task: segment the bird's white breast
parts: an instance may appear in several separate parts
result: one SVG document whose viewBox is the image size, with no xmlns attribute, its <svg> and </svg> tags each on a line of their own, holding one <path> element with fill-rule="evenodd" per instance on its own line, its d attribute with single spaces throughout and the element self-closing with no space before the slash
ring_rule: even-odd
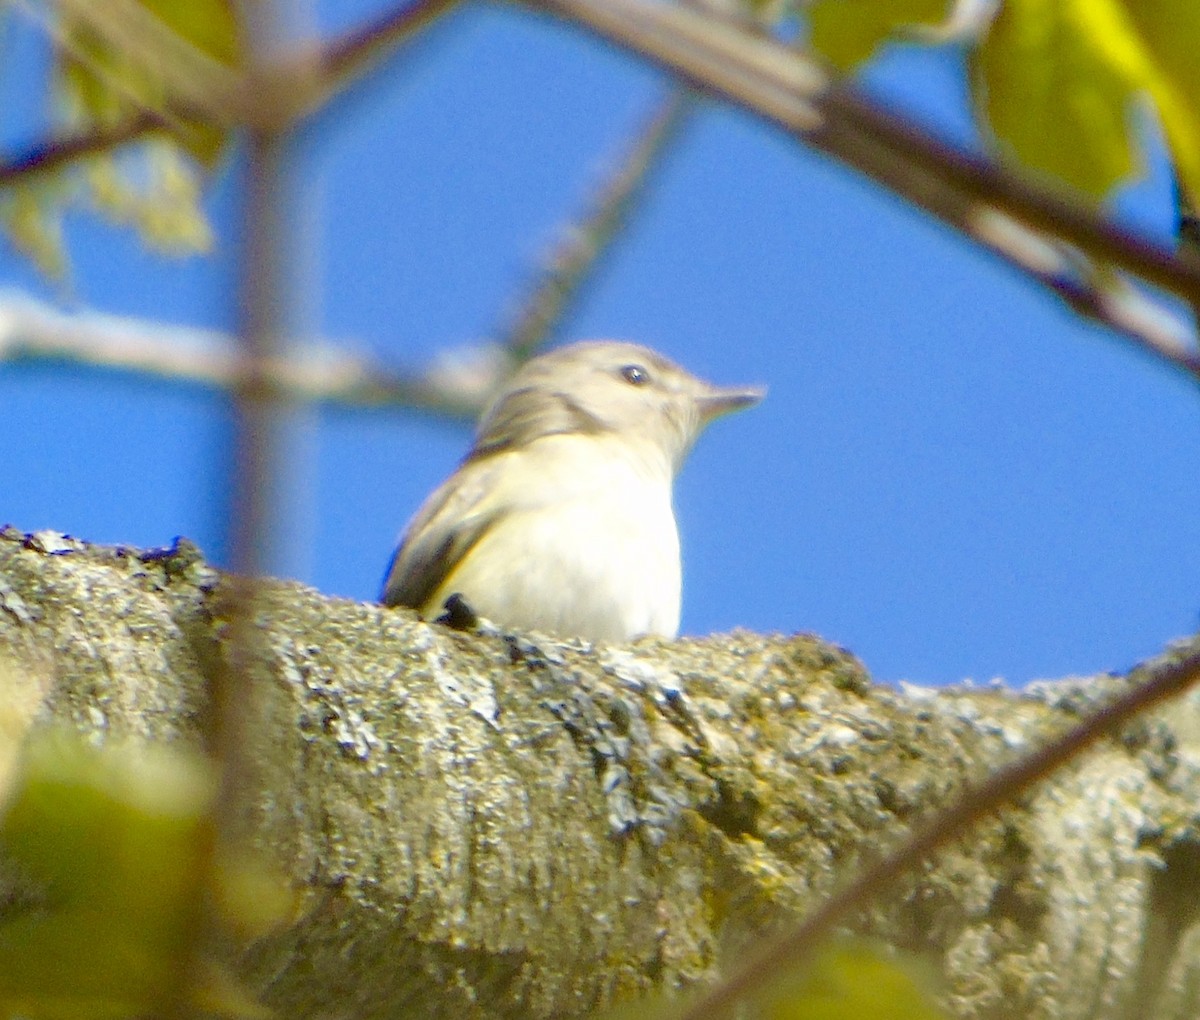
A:
<svg viewBox="0 0 1200 1020">
<path fill-rule="evenodd" d="M 551 435 L 502 456 L 524 459 L 503 472 L 503 490 L 495 495 L 500 509 L 495 521 L 435 594 L 436 604 L 458 591 L 478 614 L 502 626 L 598 640 L 623 641 L 642 634 L 675 635 L 679 626 L 681 585 L 679 537 L 672 507 L 672 468 L 657 452 L 621 440 L 595 435 Z"/>
</svg>

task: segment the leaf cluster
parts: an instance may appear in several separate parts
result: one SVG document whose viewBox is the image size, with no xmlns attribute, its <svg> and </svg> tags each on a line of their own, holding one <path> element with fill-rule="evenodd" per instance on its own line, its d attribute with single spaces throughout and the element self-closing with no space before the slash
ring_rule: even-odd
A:
<svg viewBox="0 0 1200 1020">
<path fill-rule="evenodd" d="M 240 30 L 230 0 L 125 0 L 99 5 L 66 1 L 60 4 L 50 32 L 54 41 L 50 83 L 53 122 L 49 133 L 57 142 L 111 129 L 117 138 L 137 144 L 108 146 L 73 160 L 14 176 L 0 192 L 0 223 L 13 243 L 49 275 L 62 276 L 67 264 L 62 241 L 62 219 L 68 208 L 85 203 L 113 221 L 134 228 L 148 245 L 167 253 L 183 254 L 209 251 L 214 239 L 200 205 L 203 176 L 217 166 L 229 137 L 227 128 L 191 110 L 175 84 L 177 72 L 166 74 L 174 45 L 185 47 L 184 52 L 222 67 L 235 67 L 240 59 Z M 40 166 L 44 144 L 11 161 L 14 169 Z M 0 15 L 11 20 L 21 13 L 9 6 Z M 124 138 L 126 124 L 134 126 Z"/>
</svg>

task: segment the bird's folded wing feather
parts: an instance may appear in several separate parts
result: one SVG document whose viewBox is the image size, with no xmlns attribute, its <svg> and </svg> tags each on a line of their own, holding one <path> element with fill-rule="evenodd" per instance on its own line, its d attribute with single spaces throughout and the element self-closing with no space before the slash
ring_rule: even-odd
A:
<svg viewBox="0 0 1200 1020">
<path fill-rule="evenodd" d="M 494 473 L 500 469 L 499 456 L 467 463 L 430 496 L 409 526 L 393 558 L 386 576 L 381 601 L 386 605 L 422 609 L 446 579 L 504 511 L 503 505 L 495 498 Z"/>
</svg>

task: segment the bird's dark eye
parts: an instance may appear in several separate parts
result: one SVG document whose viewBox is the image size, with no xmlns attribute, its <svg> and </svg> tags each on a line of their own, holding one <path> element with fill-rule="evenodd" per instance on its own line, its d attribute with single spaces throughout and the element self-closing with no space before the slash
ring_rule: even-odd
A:
<svg viewBox="0 0 1200 1020">
<path fill-rule="evenodd" d="M 650 381 L 650 377 L 648 372 L 640 365 L 632 364 L 623 367 L 620 371 L 621 376 L 629 383 L 636 386 L 647 385 Z"/>
</svg>

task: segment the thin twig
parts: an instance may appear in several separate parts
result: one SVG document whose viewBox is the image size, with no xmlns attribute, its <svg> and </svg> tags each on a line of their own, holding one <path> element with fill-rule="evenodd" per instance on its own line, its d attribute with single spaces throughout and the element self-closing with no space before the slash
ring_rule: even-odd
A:
<svg viewBox="0 0 1200 1020">
<path fill-rule="evenodd" d="M 1063 192 L 1043 189 L 979 156 L 966 153 L 903 118 L 882 109 L 851 88 L 845 87 L 831 91 L 827 108 L 831 154 L 838 154 L 833 142 L 839 126 L 882 143 L 893 159 L 903 159 L 941 185 L 954 200 L 945 204 L 945 211 L 931 210 L 961 226 L 960 218 L 977 213 L 980 207 L 996 209 L 1041 232 L 1060 238 L 1099 260 L 1124 269 L 1153 284 L 1187 299 L 1200 296 L 1200 259 L 1189 253 L 1183 257 L 1148 238 L 1105 221 L 1094 208 L 1066 197 Z M 820 129 L 812 137 L 817 145 L 825 135 Z"/>
<path fill-rule="evenodd" d="M 0 364 L 68 364 L 228 393 L 236 389 L 243 366 L 230 335 L 215 331 L 173 326 L 131 318 L 63 313 L 27 298 L 0 293 Z M 423 371 L 400 371 L 330 343 L 289 347 L 289 355 L 269 364 L 262 380 L 278 400 L 349 409 L 420 409 L 457 422 L 474 420 L 504 369 L 503 359 L 493 355 L 492 348 L 479 348 L 453 359 L 444 357 Z"/>
<path fill-rule="evenodd" d="M 1178 244 L 1180 251 L 1187 252 L 1194 257 L 1200 257 L 1200 222 L 1193 197 L 1189 195 L 1177 175 L 1174 181 Z M 1194 322 L 1200 324 L 1200 298 L 1193 298 L 1190 303 Z"/>
<path fill-rule="evenodd" d="M 857 910 L 887 893 L 901 876 L 953 841 L 964 836 L 972 826 L 1002 808 L 1138 714 L 1186 690 L 1200 680 L 1200 641 L 1195 641 L 1138 668 L 1129 676 L 1137 685 L 1038 750 L 994 772 L 897 847 L 831 897 L 795 929 L 759 952 L 753 959 L 682 1010 L 677 1020 L 708 1020 L 721 1015 L 746 994 L 763 987 L 774 976 L 803 957 Z"/>
<path fill-rule="evenodd" d="M 670 140 L 675 137 L 692 100 L 686 89 L 676 87 L 660 103 L 635 136 L 626 153 L 580 220 L 567 228 L 541 271 L 534 279 L 512 322 L 497 334 L 500 343 L 519 361 L 525 360 L 547 343 L 607 251 L 627 224 L 645 190 L 650 174 L 660 165 Z"/>
<path fill-rule="evenodd" d="M 298 46 L 291 52 L 262 63 L 254 75 L 246 75 L 241 82 L 239 116 L 242 122 L 278 132 L 294 129 L 302 119 L 320 112 L 333 99 L 374 68 L 401 46 L 458 4 L 461 0 L 412 0 L 330 41 Z"/>
<path fill-rule="evenodd" d="M 257 698 L 252 676 L 259 639 L 257 631 L 257 587 L 267 561 L 265 550 L 275 530 L 278 507 L 276 478 L 282 464 L 279 447 L 280 405 L 273 391 L 263 384 L 269 366 L 279 361 L 285 333 L 294 307 L 288 261 L 290 253 L 300 247 L 289 234 L 288 181 L 291 165 L 287 135 L 254 126 L 246 133 L 238 303 L 238 348 L 240 374 L 232 391 L 234 427 L 230 455 L 233 489 L 228 529 L 233 571 L 225 609 L 228 626 L 227 654 L 207 673 L 208 721 L 204 736 L 219 772 L 212 839 L 205 861 L 207 868 L 201 888 L 211 891 L 216 881 L 221 854 L 229 851 L 240 835 L 251 771 L 247 748 Z M 273 49 L 281 26 L 283 0 L 245 0 L 240 9 L 247 42 L 246 75 L 254 76 Z M 206 943 L 204 930 L 199 928 L 193 940 L 192 959 Z"/>
<path fill-rule="evenodd" d="M 1129 282 L 1113 273 L 1101 273 L 1073 247 L 1050 232 L 1043 232 L 987 202 L 966 201 L 958 191 L 945 187 L 938 164 L 924 160 L 908 161 L 875 132 L 858 132 L 838 126 L 832 119 L 827 132 L 840 134 L 836 149 L 858 166 L 871 166 L 873 178 L 951 225 L 1065 301 L 1076 313 L 1106 326 L 1149 353 L 1200 379 L 1200 351 L 1196 344 L 1195 330 L 1178 320 L 1164 305 L 1151 302 L 1148 295 L 1132 291 Z"/>
<path fill-rule="evenodd" d="M 7 187 L 39 174 L 51 172 L 83 157 L 111 150 L 140 139 L 167 126 L 164 120 L 159 114 L 143 109 L 122 123 L 110 126 L 99 126 L 60 138 L 44 141 L 32 146 L 24 152 L 0 159 L 0 188 Z"/>
<path fill-rule="evenodd" d="M 58 0 L 63 5 L 126 57 L 153 66 L 153 73 L 169 91 L 161 110 L 141 109 L 118 125 L 99 125 L 67 137 L 48 139 L 0 162 L 0 187 L 10 186 L 38 173 L 56 170 L 80 158 L 119 147 L 157 130 L 178 129 L 192 121 L 228 127 L 252 123 L 273 131 L 289 129 L 299 119 L 314 112 L 456 4 L 459 0 L 417 0 L 385 13 L 368 24 L 321 45 L 299 47 L 296 53 L 262 64 L 252 76 L 220 64 L 168 28 L 138 4 L 124 3 L 116 13 L 105 6 L 101 15 L 88 0 Z M 158 51 L 160 43 L 175 56 L 166 61 Z M 64 32 L 59 41 L 68 44 Z"/>
<path fill-rule="evenodd" d="M 285 253 L 293 249 L 286 210 L 287 138 L 253 129 L 247 139 L 241 250 L 240 315 L 237 355 L 239 372 L 233 391 L 235 416 L 234 517 L 231 523 L 231 552 L 234 570 L 245 578 L 257 578 L 264 570 L 264 548 L 273 532 L 275 473 L 278 466 L 276 433 L 279 428 L 282 403 L 270 375 L 273 368 L 286 358 L 284 340 L 291 326 L 287 319 L 294 307 Z"/>
<path fill-rule="evenodd" d="M 386 12 L 366 25 L 349 31 L 340 37 L 322 45 L 319 57 L 319 66 L 323 92 L 322 100 L 326 100 L 346 88 L 355 80 L 370 71 L 401 45 L 413 37 L 455 6 L 460 0 L 414 0 L 400 7 Z"/>
</svg>

